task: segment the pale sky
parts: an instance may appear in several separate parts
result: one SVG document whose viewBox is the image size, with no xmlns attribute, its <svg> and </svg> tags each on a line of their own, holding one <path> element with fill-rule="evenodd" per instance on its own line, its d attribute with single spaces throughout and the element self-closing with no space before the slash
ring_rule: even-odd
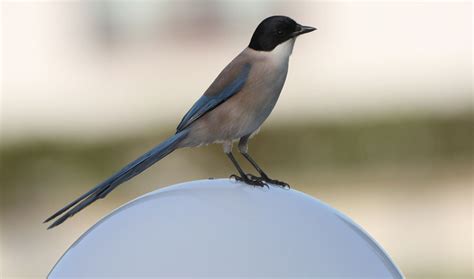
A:
<svg viewBox="0 0 474 279">
<path fill-rule="evenodd" d="M 2 135 L 5 140 L 39 135 L 47 137 L 89 135 L 111 135 L 150 129 L 176 123 L 226 64 L 246 46 L 255 27 L 263 17 L 274 14 L 289 15 L 303 24 L 316 26 L 319 30 L 298 39 L 290 63 L 290 72 L 279 102 L 268 122 L 271 126 L 283 122 L 353 119 L 414 112 L 444 114 L 472 108 L 472 4 L 468 2 L 388 2 L 300 2 L 252 4 L 237 2 L 222 4 L 217 11 L 209 12 L 206 7 L 198 11 L 181 2 L 177 8 L 159 4 L 146 7 L 112 7 L 120 43 L 111 49 L 97 40 L 97 17 L 89 6 L 76 3 L 52 2 L 2 3 Z M 210 15 L 208 22 L 201 19 Z"/>
</svg>

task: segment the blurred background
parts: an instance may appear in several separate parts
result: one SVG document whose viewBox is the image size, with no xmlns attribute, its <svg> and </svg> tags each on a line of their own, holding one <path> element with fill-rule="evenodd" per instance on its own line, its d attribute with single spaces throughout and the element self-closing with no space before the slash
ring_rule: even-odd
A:
<svg viewBox="0 0 474 279">
<path fill-rule="evenodd" d="M 289 74 L 277 107 L 250 145 L 250 151 L 270 175 L 290 183 L 294 188 L 320 199 L 347 214 L 363 227 L 382 245 L 408 278 L 471 278 L 473 262 L 473 173 L 472 3 L 457 1 L 345 2 L 275 1 L 3 1 L 1 15 L 2 48 L 1 121 L 1 278 L 44 277 L 67 248 L 88 228 L 113 209 L 136 197 L 160 187 L 190 180 L 229 176 L 234 170 L 219 146 L 179 150 L 58 228 L 48 232 L 42 221 L 52 213 L 170 135 L 185 112 L 204 91 L 224 66 L 247 45 L 256 25 L 270 14 L 290 15 L 300 23 L 317 27 L 318 31 L 298 39 L 291 59 Z"/>
</svg>

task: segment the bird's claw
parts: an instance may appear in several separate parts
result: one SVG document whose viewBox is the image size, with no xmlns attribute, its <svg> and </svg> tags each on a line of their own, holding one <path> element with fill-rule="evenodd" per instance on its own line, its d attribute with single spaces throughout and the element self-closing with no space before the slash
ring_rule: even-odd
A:
<svg viewBox="0 0 474 279">
<path fill-rule="evenodd" d="M 264 187 L 266 186 L 268 189 L 268 185 L 261 179 L 250 174 L 246 174 L 245 178 L 240 176 L 233 174 L 229 177 L 235 179 L 236 181 L 240 181 L 245 183 L 249 185 L 255 186 Z"/>
<path fill-rule="evenodd" d="M 286 189 L 290 189 L 290 185 L 288 183 L 281 181 L 268 178 L 264 179 L 263 179 L 264 181 L 269 183 L 280 187 Z"/>
<path fill-rule="evenodd" d="M 261 177 L 259 177 L 249 173 L 248 175 L 247 173 L 247 178 L 251 180 L 259 181 L 263 181 L 264 183 L 264 179 Z"/>
<path fill-rule="evenodd" d="M 272 179 L 265 175 L 261 177 L 257 177 L 250 174 L 249 174 L 252 178 L 253 179 L 257 179 L 263 181 L 267 184 L 272 184 L 285 189 L 290 189 L 290 185 L 288 183 L 281 181 Z"/>
</svg>

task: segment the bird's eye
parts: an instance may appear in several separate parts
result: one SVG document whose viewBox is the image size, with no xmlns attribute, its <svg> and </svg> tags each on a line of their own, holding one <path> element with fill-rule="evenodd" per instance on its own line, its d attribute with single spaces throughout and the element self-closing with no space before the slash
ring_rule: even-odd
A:
<svg viewBox="0 0 474 279">
<path fill-rule="evenodd" d="M 277 35 L 281 35 L 280 36 L 284 34 L 285 33 L 281 30 L 277 30 Z"/>
</svg>

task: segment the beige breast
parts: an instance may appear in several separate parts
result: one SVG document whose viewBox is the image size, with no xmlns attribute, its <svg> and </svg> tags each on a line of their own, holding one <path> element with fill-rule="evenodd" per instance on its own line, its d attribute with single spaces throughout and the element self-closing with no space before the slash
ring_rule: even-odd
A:
<svg viewBox="0 0 474 279">
<path fill-rule="evenodd" d="M 277 101 L 284 84 L 287 74 L 289 57 L 293 46 L 294 40 L 292 40 L 287 43 L 280 45 L 271 52 L 261 52 L 246 48 L 234 61 L 239 59 L 239 62 L 246 62 L 251 64 L 250 72 L 247 80 L 243 88 L 233 96 L 213 110 L 207 113 L 191 125 L 190 137 L 185 143 L 186 146 L 194 146 L 223 141 L 235 140 L 251 134 L 257 130 L 269 115 L 274 107 Z"/>
</svg>

